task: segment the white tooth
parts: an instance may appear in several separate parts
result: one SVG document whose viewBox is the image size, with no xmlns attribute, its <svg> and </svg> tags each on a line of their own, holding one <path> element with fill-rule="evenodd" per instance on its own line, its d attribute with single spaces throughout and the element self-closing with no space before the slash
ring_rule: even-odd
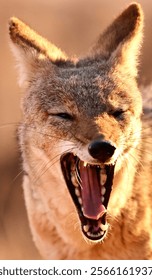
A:
<svg viewBox="0 0 152 280">
<path fill-rule="evenodd" d="M 72 184 L 76 187 L 78 187 L 79 186 L 75 176 L 76 175 L 72 174 L 71 177 Z"/>
<path fill-rule="evenodd" d="M 101 201 L 103 204 L 104 200 L 104 196 L 101 197 Z"/>
<path fill-rule="evenodd" d="M 106 183 L 107 177 L 107 175 L 105 174 L 100 174 L 100 183 L 102 186 Z"/>
<path fill-rule="evenodd" d="M 92 232 L 87 232 L 87 234 L 91 237 L 95 237 L 95 234 L 90 233 Z"/>
<path fill-rule="evenodd" d="M 98 237 L 104 234 L 104 233 L 105 232 L 101 231 L 98 233 L 92 233 L 88 231 L 87 234 L 88 236 L 93 237 Z"/>
<path fill-rule="evenodd" d="M 102 186 L 101 190 L 101 194 L 104 195 L 106 192 L 106 188 Z"/>
<path fill-rule="evenodd" d="M 83 228 L 83 229 L 86 233 L 87 231 L 88 233 L 89 227 L 88 225 L 84 225 Z"/>
<path fill-rule="evenodd" d="M 85 168 L 87 166 L 87 162 L 84 162 L 83 166 L 84 165 Z"/>
<path fill-rule="evenodd" d="M 106 225 L 102 224 L 101 223 L 100 228 L 102 231 L 106 231 L 108 228 L 108 224 L 104 224 Z"/>
<path fill-rule="evenodd" d="M 79 197 L 80 196 L 80 192 L 79 188 L 75 188 L 75 194 Z"/>
<path fill-rule="evenodd" d="M 80 205 L 82 205 L 82 200 L 80 196 L 78 199 Z"/>
</svg>

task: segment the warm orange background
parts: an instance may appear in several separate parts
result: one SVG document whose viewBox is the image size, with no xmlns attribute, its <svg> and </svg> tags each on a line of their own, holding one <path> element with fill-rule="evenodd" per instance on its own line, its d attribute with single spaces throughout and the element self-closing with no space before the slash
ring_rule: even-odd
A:
<svg viewBox="0 0 152 280">
<path fill-rule="evenodd" d="M 108 0 L 17 0 L 0 0 L 0 89 L 0 259 L 23 258 L 39 258 L 31 239 L 30 232 L 28 227 L 21 186 L 21 176 L 15 179 L 16 175 L 21 171 L 21 166 L 17 152 L 18 148 L 16 142 L 15 130 L 17 122 L 20 120 L 20 100 L 21 92 L 17 84 L 17 74 L 15 70 L 15 65 L 13 57 L 9 48 L 7 24 L 10 17 L 14 16 L 18 17 L 27 23 L 41 34 L 46 37 L 62 49 L 69 55 L 83 55 L 103 29 L 132 1 L 124 0 L 118 0 L 116 1 Z M 152 0 L 142 0 L 138 2 L 142 5 L 145 15 L 145 32 L 143 48 L 141 58 L 140 73 L 139 80 L 143 83 L 148 83 L 151 81 L 152 65 Z"/>
</svg>

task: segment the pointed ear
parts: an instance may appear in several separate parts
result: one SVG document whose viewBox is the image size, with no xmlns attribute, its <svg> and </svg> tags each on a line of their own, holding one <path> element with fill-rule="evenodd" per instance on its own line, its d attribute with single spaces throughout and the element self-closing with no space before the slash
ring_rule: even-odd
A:
<svg viewBox="0 0 152 280">
<path fill-rule="evenodd" d="M 141 8 L 139 4 L 133 3 L 117 18 L 114 21 L 105 31 L 99 38 L 97 42 L 93 48 L 91 52 L 94 58 L 98 57 L 104 59 L 109 60 L 111 66 L 111 63 L 122 65 L 125 69 L 130 72 L 136 76 L 137 72 L 137 61 L 142 40 L 143 30 L 143 13 Z"/>
<path fill-rule="evenodd" d="M 18 64 L 19 72 L 19 84 L 24 87 L 25 87 L 29 79 L 37 69 L 42 67 L 49 62 L 52 62 L 52 67 L 57 63 L 61 62 L 65 62 L 67 59 L 66 55 L 59 49 L 54 45 L 49 42 L 34 31 L 27 25 L 18 19 L 14 17 L 9 20 L 9 33 L 11 41 L 11 48 L 16 58 Z"/>
</svg>

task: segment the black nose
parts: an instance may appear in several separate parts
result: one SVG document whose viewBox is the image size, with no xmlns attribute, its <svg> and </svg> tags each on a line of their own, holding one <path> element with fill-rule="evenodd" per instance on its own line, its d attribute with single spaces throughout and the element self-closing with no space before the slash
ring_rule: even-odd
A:
<svg viewBox="0 0 152 280">
<path fill-rule="evenodd" d="M 88 150 L 90 154 L 93 158 L 97 159 L 102 162 L 104 163 L 106 161 L 111 158 L 114 153 L 114 152 L 116 148 L 111 144 L 109 143 L 111 142 L 100 140 L 102 139 L 95 139 L 95 140 L 91 142 L 88 148 Z"/>
</svg>

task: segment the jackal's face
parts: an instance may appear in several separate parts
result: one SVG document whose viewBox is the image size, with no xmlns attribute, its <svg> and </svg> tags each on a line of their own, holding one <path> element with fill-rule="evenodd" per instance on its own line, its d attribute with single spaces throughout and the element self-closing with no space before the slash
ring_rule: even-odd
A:
<svg viewBox="0 0 152 280">
<path fill-rule="evenodd" d="M 43 39 L 22 23 L 16 19 L 12 19 L 10 26 L 10 33 L 18 59 L 20 63 L 22 83 L 26 90 L 26 94 L 23 100 L 24 128 L 24 141 L 33 145 L 44 151 L 48 158 L 52 157 L 58 160 L 68 190 L 76 207 L 81 224 L 82 231 L 86 238 L 93 241 L 99 241 L 103 239 L 107 231 L 108 226 L 106 216 L 114 178 L 115 175 L 129 159 L 139 142 L 140 136 L 141 97 L 138 91 L 135 78 L 136 74 L 136 58 L 141 38 L 142 24 L 142 14 L 138 5 L 132 4 L 125 12 L 121 14 L 99 39 L 91 54 L 86 57 L 75 62 L 68 60 L 62 52 Z"/>
</svg>

